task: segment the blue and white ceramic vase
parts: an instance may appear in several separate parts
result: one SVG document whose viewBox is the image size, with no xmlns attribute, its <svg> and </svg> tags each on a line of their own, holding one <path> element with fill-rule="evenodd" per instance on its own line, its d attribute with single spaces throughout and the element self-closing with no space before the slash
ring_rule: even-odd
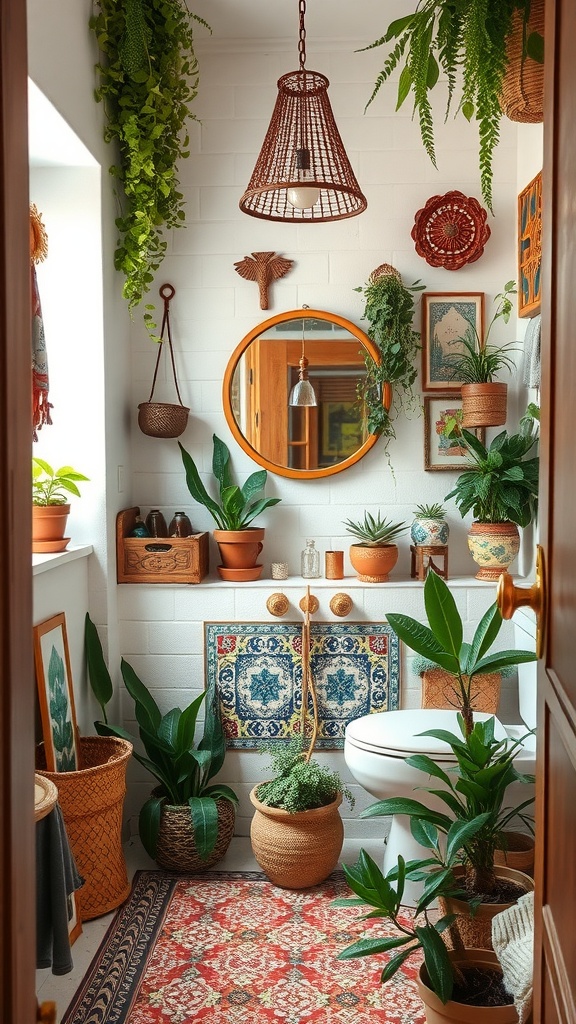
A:
<svg viewBox="0 0 576 1024">
<path fill-rule="evenodd" d="M 447 545 L 449 536 L 449 527 L 447 523 L 444 519 L 424 517 L 416 517 L 411 526 L 410 533 L 413 544 L 419 546 L 430 546 L 434 547 Z"/>
</svg>

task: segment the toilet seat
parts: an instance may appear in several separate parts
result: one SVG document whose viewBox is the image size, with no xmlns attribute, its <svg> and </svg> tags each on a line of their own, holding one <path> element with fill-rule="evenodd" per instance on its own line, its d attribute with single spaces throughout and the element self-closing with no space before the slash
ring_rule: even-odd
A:
<svg viewBox="0 0 576 1024">
<path fill-rule="evenodd" d="M 455 763 L 454 755 L 447 743 L 434 737 L 417 735 L 429 729 L 442 729 L 450 732 L 457 736 L 461 736 L 456 711 L 427 709 L 415 709 L 376 713 L 364 716 L 348 724 L 345 733 L 346 743 L 360 750 L 391 758 L 404 759 L 416 753 L 428 754 L 434 761 Z M 508 736 L 503 725 L 495 718 L 495 739 L 504 739 Z M 475 714 L 475 719 L 486 720 L 494 716 L 486 714 Z"/>
</svg>

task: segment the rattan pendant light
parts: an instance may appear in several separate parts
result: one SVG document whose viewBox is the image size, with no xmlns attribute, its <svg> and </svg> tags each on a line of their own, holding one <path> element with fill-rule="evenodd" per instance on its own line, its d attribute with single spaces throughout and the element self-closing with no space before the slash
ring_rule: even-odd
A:
<svg viewBox="0 0 576 1024">
<path fill-rule="evenodd" d="M 248 186 L 240 201 L 240 209 L 249 215 L 263 219 L 281 221 L 318 222 L 348 218 L 359 214 L 366 209 L 367 203 L 353 172 L 336 125 L 327 92 L 330 81 L 321 73 L 306 70 L 305 29 L 304 20 L 306 8 L 306 0 L 299 0 L 299 70 L 283 75 L 278 81 L 278 95 L 268 130 Z"/>
</svg>

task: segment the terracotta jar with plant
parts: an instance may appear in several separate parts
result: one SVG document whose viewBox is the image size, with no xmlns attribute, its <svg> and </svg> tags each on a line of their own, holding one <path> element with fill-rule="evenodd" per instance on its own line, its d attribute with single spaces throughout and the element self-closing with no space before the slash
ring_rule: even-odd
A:
<svg viewBox="0 0 576 1024">
<path fill-rule="evenodd" d="M 416 505 L 415 518 L 410 528 L 410 534 L 413 544 L 419 546 L 430 546 L 435 547 L 447 545 L 449 537 L 449 527 L 446 521 L 446 509 L 440 503 L 424 504 Z"/>
<path fill-rule="evenodd" d="M 359 540 L 350 546 L 349 557 L 358 579 L 364 582 L 379 583 L 388 581 L 390 571 L 394 568 L 398 559 L 398 547 L 394 540 L 409 527 L 403 522 L 393 524 L 390 520 L 382 519 L 379 511 L 375 517 L 366 510 L 363 520 L 355 522 L 350 520 L 345 521 L 346 530 Z"/>
<path fill-rule="evenodd" d="M 230 464 L 230 452 L 225 443 L 214 434 L 212 471 L 219 488 L 219 502 L 209 494 L 191 456 L 178 441 L 186 476 L 186 482 L 192 497 L 209 511 L 217 526 L 213 534 L 219 548 L 222 564 L 217 568 L 221 578 L 237 582 L 257 579 L 261 575 L 262 565 L 256 563 L 263 547 L 264 529 L 250 526 L 253 520 L 266 509 L 277 504 L 282 499 L 259 497 L 267 479 L 267 470 L 259 470 L 250 475 L 241 488 L 233 482 Z"/>
<path fill-rule="evenodd" d="M 497 580 L 502 572 L 506 571 L 518 553 L 520 542 L 518 527 L 526 527 L 536 517 L 538 501 L 539 459 L 537 455 L 528 457 L 537 444 L 538 434 L 530 427 L 525 434 L 509 434 L 505 430 L 497 435 L 487 448 L 472 432 L 462 430 L 461 439 L 468 449 L 470 464 L 457 479 L 454 487 L 446 496 L 446 500 L 453 498 L 463 518 L 470 510 L 475 518 L 469 530 L 468 545 L 474 560 L 479 567 L 476 579 Z"/>
<path fill-rule="evenodd" d="M 76 483 L 90 480 L 86 476 L 76 471 L 68 465 L 55 469 L 46 461 L 37 457 L 32 458 L 32 490 L 33 518 L 32 549 L 33 553 L 57 553 L 65 550 L 71 538 L 64 536 L 67 521 L 70 510 L 68 495 L 81 496 Z"/>
</svg>

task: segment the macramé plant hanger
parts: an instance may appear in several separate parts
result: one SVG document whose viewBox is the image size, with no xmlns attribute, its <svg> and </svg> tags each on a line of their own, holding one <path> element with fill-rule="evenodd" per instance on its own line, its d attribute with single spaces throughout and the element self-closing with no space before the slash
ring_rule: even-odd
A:
<svg viewBox="0 0 576 1024">
<path fill-rule="evenodd" d="M 164 303 L 164 308 L 158 353 L 153 377 L 152 386 L 148 402 L 140 403 L 138 407 L 138 424 L 143 433 L 152 437 L 172 438 L 180 436 L 185 430 L 190 409 L 184 406 L 181 398 L 177 378 L 170 323 L 169 310 L 170 301 L 175 296 L 175 288 L 169 284 L 164 284 L 159 288 L 159 293 Z M 174 382 L 179 404 L 162 403 L 153 401 L 154 390 L 161 358 L 165 343 L 164 338 L 166 332 L 171 361 Z"/>
</svg>

